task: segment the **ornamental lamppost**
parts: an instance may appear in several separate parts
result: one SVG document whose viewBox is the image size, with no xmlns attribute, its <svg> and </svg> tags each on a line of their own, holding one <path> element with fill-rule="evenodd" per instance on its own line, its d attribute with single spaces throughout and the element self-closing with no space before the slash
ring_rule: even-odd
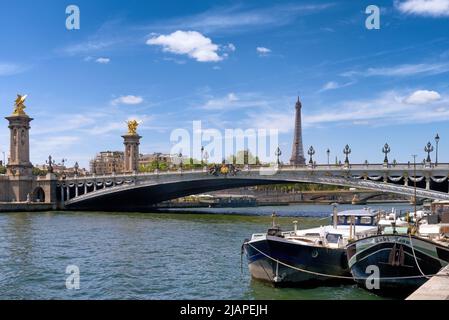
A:
<svg viewBox="0 0 449 320">
<path fill-rule="evenodd" d="M 203 166 L 204 151 L 204 146 L 201 146 L 201 166 Z"/>
<path fill-rule="evenodd" d="M 276 162 L 279 167 L 280 164 L 280 160 L 279 158 L 282 154 L 280 147 L 278 146 L 275 152 L 276 158 L 277 159 Z"/>
<path fill-rule="evenodd" d="M 117 159 L 113 158 L 112 165 L 112 174 L 115 175 L 116 173 L 116 160 Z"/>
<path fill-rule="evenodd" d="M 349 157 L 348 157 L 351 152 L 351 150 L 349 146 L 350 145 L 346 145 L 343 151 L 343 152 L 345 155 L 345 164 L 348 165 L 349 165 Z"/>
<path fill-rule="evenodd" d="M 74 166 L 74 170 L 75 176 L 78 176 L 79 165 L 77 161 Z"/>
<path fill-rule="evenodd" d="M 330 165 L 330 149 L 328 148 L 326 152 L 327 154 L 327 164 Z"/>
<path fill-rule="evenodd" d="M 427 156 L 426 162 L 430 163 L 431 161 L 430 153 L 433 152 L 434 149 L 431 143 L 429 142 L 428 142 L 424 149 L 425 153 L 426 151 L 428 155 Z"/>
<path fill-rule="evenodd" d="M 435 137 L 436 147 L 436 152 L 435 165 L 439 164 L 438 163 L 438 146 L 440 139 L 439 134 L 438 136 L 438 132 Z"/>
<path fill-rule="evenodd" d="M 206 166 L 208 162 L 209 155 L 207 151 L 205 151 L 204 154 L 204 159 Z"/>
<path fill-rule="evenodd" d="M 183 160 L 182 158 L 183 156 L 181 151 L 178 155 L 178 156 L 180 160 L 180 169 L 182 175 L 183 165 Z"/>
<path fill-rule="evenodd" d="M 413 170 L 414 174 L 413 178 L 414 186 L 414 198 L 413 196 L 414 204 L 414 215 L 416 219 L 417 208 L 416 207 L 417 198 L 416 200 L 417 193 L 417 190 L 416 185 L 417 187 L 416 172 L 416 159 L 417 155 L 413 154 L 415 155 L 412 155 L 413 159 Z M 419 220 L 415 219 L 416 223 Z"/>
<path fill-rule="evenodd" d="M 388 144 L 389 143 L 385 143 L 384 148 L 383 146 L 382 151 L 385 155 L 384 160 L 384 164 L 388 164 L 388 159 L 387 154 L 390 153 L 391 150 Z"/>
<path fill-rule="evenodd" d="M 61 161 L 61 165 L 60 163 L 62 175 L 64 175 L 65 165 L 65 164 L 67 161 L 67 159 L 63 158 Z"/>
<path fill-rule="evenodd" d="M 160 153 L 156 153 L 155 155 L 156 159 L 156 168 L 157 172 L 159 169 L 160 154 L 161 155 Z"/>
<path fill-rule="evenodd" d="M 313 165 L 311 164 L 313 164 L 313 160 L 312 157 L 315 153 L 315 151 L 313 147 L 314 146 L 310 146 L 309 151 L 308 149 L 308 154 L 310 157 L 309 164 Z"/>
</svg>

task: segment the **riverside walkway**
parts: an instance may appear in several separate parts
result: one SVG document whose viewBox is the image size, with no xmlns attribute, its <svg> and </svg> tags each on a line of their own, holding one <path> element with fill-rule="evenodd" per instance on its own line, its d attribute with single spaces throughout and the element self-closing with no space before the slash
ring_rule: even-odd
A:
<svg viewBox="0 0 449 320">
<path fill-rule="evenodd" d="M 433 277 L 424 284 L 405 300 L 449 300 L 449 265 L 440 271 L 437 275 Z"/>
</svg>

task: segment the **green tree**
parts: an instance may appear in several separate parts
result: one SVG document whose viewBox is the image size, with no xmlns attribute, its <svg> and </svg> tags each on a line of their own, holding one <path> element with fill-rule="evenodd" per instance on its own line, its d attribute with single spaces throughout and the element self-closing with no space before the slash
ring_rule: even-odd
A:
<svg viewBox="0 0 449 320">
<path fill-rule="evenodd" d="M 46 175 L 48 171 L 47 170 L 43 170 L 36 167 L 33 167 L 32 170 L 32 174 L 36 176 L 44 176 Z"/>
<path fill-rule="evenodd" d="M 249 150 L 240 150 L 234 155 L 229 156 L 226 160 L 229 163 L 231 163 L 235 165 L 242 165 L 253 164 L 260 165 L 260 161 L 258 157 L 253 155 Z"/>
</svg>

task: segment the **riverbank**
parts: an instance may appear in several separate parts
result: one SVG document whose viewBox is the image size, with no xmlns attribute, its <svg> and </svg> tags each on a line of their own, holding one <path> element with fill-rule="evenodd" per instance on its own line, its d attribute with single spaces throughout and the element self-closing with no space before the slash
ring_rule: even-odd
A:
<svg viewBox="0 0 449 320">
<path fill-rule="evenodd" d="M 0 212 L 38 212 L 56 210 L 57 208 L 56 204 L 52 203 L 27 202 L 0 202 Z"/>
<path fill-rule="evenodd" d="M 236 215 L 251 216 L 262 216 L 271 217 L 271 215 L 274 211 L 279 217 L 309 217 L 328 218 L 331 216 L 333 209 L 333 205 L 321 204 L 290 204 L 292 205 L 272 206 L 244 207 L 232 208 L 178 208 L 170 208 L 162 209 L 158 212 L 164 213 L 187 214 L 193 213 L 198 214 Z M 413 206 L 407 203 L 374 203 L 368 206 L 373 209 L 382 209 L 388 211 L 392 210 L 393 207 L 400 213 L 404 213 L 413 210 Z M 354 209 L 361 209 L 367 207 L 366 205 L 359 205 L 343 204 L 338 206 L 338 211 Z"/>
</svg>

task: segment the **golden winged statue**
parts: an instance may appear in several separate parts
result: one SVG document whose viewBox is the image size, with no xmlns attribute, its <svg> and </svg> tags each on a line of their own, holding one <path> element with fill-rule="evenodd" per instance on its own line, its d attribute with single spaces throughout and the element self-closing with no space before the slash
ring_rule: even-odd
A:
<svg viewBox="0 0 449 320">
<path fill-rule="evenodd" d="M 25 114 L 24 110 L 26 107 L 24 104 L 25 101 L 27 97 L 27 95 L 23 95 L 17 94 L 17 99 L 16 97 L 14 108 L 13 115 L 26 115 L 26 112 Z"/>
<path fill-rule="evenodd" d="M 137 133 L 137 128 L 139 124 L 136 120 L 129 120 L 128 122 L 127 120 L 128 130 L 128 134 L 132 135 L 136 135 Z"/>
</svg>

